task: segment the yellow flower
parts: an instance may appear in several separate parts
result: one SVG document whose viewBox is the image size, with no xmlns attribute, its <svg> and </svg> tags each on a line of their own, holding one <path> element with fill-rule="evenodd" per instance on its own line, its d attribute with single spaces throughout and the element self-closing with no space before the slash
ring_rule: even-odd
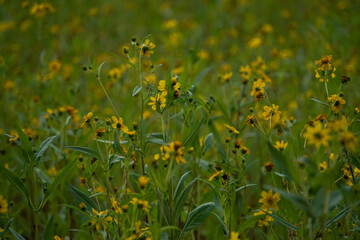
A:
<svg viewBox="0 0 360 240">
<path fill-rule="evenodd" d="M 55 10 L 53 6 L 49 3 L 39 3 L 41 4 L 35 3 L 30 10 L 30 14 L 35 16 L 36 17 L 42 17 L 46 14 L 55 12 Z"/>
<path fill-rule="evenodd" d="M 315 62 L 317 65 L 317 70 L 327 71 L 331 69 L 332 69 L 333 64 L 332 66 L 333 59 L 332 55 L 327 55 L 329 56 L 324 56 L 319 60 L 315 61 Z"/>
<path fill-rule="evenodd" d="M 333 103 L 333 105 L 332 110 L 336 113 L 340 110 L 341 110 L 343 106 L 346 102 L 343 98 L 338 95 L 340 94 L 333 94 L 335 95 L 330 95 L 332 96 L 328 98 L 329 101 Z"/>
<path fill-rule="evenodd" d="M 162 150 L 166 153 L 169 154 L 174 154 L 177 164 L 180 164 L 180 162 L 184 163 L 188 162 L 184 159 L 184 148 L 181 143 L 180 141 L 177 141 L 169 143 L 169 146 L 163 146 Z M 165 155 L 165 158 L 171 156 L 169 155 Z"/>
<path fill-rule="evenodd" d="M 261 208 L 261 209 L 265 209 L 270 210 L 271 208 L 275 211 L 277 211 L 279 209 L 276 203 L 280 201 L 280 197 L 279 193 L 275 193 L 274 195 L 271 189 L 268 193 L 264 191 L 261 194 L 262 198 L 258 201 L 263 204 Z"/>
<path fill-rule="evenodd" d="M 133 205 L 137 205 L 136 204 L 138 201 L 138 199 L 136 198 L 131 198 L 133 199 L 129 202 Z"/>
<path fill-rule="evenodd" d="M 262 41 L 262 39 L 258 37 L 254 37 L 256 38 L 252 38 L 248 43 L 248 47 L 251 48 L 256 48 L 261 45 Z"/>
<path fill-rule="evenodd" d="M 255 126 L 256 118 L 253 113 L 251 116 L 247 116 L 246 124 L 249 126 L 255 127 L 253 126 Z"/>
<path fill-rule="evenodd" d="M 111 69 L 110 70 L 108 74 L 108 77 L 113 80 L 116 80 L 120 79 L 122 74 L 123 74 L 123 70 L 119 68 L 116 67 Z"/>
<path fill-rule="evenodd" d="M 86 206 L 84 202 L 82 202 L 79 204 L 79 208 L 84 211 L 86 208 Z"/>
<path fill-rule="evenodd" d="M 311 145 L 315 145 L 318 150 L 321 146 L 327 147 L 328 146 L 328 142 L 331 138 L 331 136 L 329 136 L 329 130 L 327 129 L 323 129 L 322 124 L 318 123 L 313 127 L 309 126 L 307 127 L 307 131 L 304 135 L 304 136 L 307 140 L 307 144 Z"/>
<path fill-rule="evenodd" d="M 155 44 L 152 43 L 148 40 L 150 39 L 146 39 L 141 45 L 140 43 L 139 50 L 140 54 L 146 56 L 146 57 L 150 57 L 151 54 L 155 52 L 151 49 L 154 49 L 155 48 Z"/>
<path fill-rule="evenodd" d="M 84 177 L 80 177 L 80 186 L 85 186 L 83 185 L 87 184 L 87 179 Z"/>
<path fill-rule="evenodd" d="M 52 177 L 54 177 L 58 175 L 58 172 L 55 166 L 52 166 L 51 168 L 47 170 L 49 175 Z"/>
<path fill-rule="evenodd" d="M 127 126 L 123 124 L 123 120 L 120 116 L 118 119 L 114 116 L 112 116 L 112 118 L 110 119 L 112 119 L 114 123 L 113 122 L 112 127 L 115 129 L 119 129 L 124 132 L 127 133 L 129 130 Z"/>
<path fill-rule="evenodd" d="M 254 81 L 252 88 L 251 96 L 255 96 L 254 95 L 256 96 L 257 93 L 262 92 L 263 94 L 264 90 L 265 85 L 266 86 L 265 82 L 262 81 L 262 79 L 256 79 L 258 80 Z"/>
<path fill-rule="evenodd" d="M 57 235 L 56 235 L 52 238 L 55 240 L 62 240 L 62 238 Z"/>
<path fill-rule="evenodd" d="M 265 113 L 264 111 L 263 115 L 266 121 L 267 120 L 271 119 L 272 121 L 276 121 L 280 120 L 280 117 L 281 111 L 278 111 L 279 107 L 279 106 L 272 104 L 272 106 L 264 106 Z"/>
<path fill-rule="evenodd" d="M 92 208 L 92 211 L 94 215 L 95 215 L 97 219 L 95 220 L 96 219 L 91 220 L 92 225 L 96 227 L 96 230 L 98 230 L 102 227 L 104 227 L 106 230 L 106 223 L 108 223 L 112 221 L 113 220 L 111 216 L 106 216 L 108 211 L 108 210 L 98 212 L 96 209 Z"/>
<path fill-rule="evenodd" d="M 1 194 L 0 195 L 0 213 L 3 214 L 7 213 L 8 211 L 8 204 L 6 200 L 6 198 L 5 200 Z"/>
<path fill-rule="evenodd" d="M 270 216 L 265 213 L 267 213 L 271 214 L 272 212 L 272 211 L 264 209 L 260 209 L 260 210 L 254 213 L 254 216 L 260 216 L 264 215 L 264 217 L 263 218 L 258 220 L 258 226 L 268 226 L 269 224 L 269 222 L 273 221 L 273 218 Z"/>
<path fill-rule="evenodd" d="M 249 66 L 249 65 L 244 66 L 246 67 L 241 66 L 239 71 L 241 76 L 243 77 L 243 82 L 246 83 L 249 81 L 251 74 L 252 71 L 250 67 Z"/>
<path fill-rule="evenodd" d="M 221 76 L 222 82 L 223 83 L 229 82 L 229 81 L 232 76 L 232 72 L 227 72 L 229 73 L 225 73 L 225 74 Z"/>
<path fill-rule="evenodd" d="M 161 91 L 165 91 L 166 89 L 166 81 L 164 80 L 160 80 L 159 83 L 158 90 Z"/>
<path fill-rule="evenodd" d="M 215 178 L 222 173 L 223 173 L 223 170 L 219 171 L 218 171 L 213 174 L 209 179 L 209 181 L 211 181 Z"/>
<path fill-rule="evenodd" d="M 137 204 L 138 204 L 137 206 L 138 208 L 143 210 L 148 213 L 149 213 L 150 206 L 148 202 L 149 201 L 142 200 L 138 200 Z"/>
<path fill-rule="evenodd" d="M 320 172 L 324 172 L 327 168 L 328 167 L 328 163 L 326 161 L 322 161 L 324 162 L 319 163 L 319 170 Z"/>
<path fill-rule="evenodd" d="M 231 240 L 239 240 L 239 233 L 235 232 L 231 232 L 230 239 Z"/>
<path fill-rule="evenodd" d="M 88 122 L 89 122 L 90 118 L 93 116 L 93 112 L 90 112 L 88 113 L 84 116 L 82 124 L 81 123 L 80 128 L 82 128 L 85 123 Z"/>
<path fill-rule="evenodd" d="M 285 149 L 287 147 L 288 143 L 284 143 L 284 142 L 282 139 L 279 143 L 279 141 L 276 141 L 276 144 L 274 146 L 277 150 L 281 151 Z"/>
<path fill-rule="evenodd" d="M 335 156 L 334 153 L 330 153 L 329 158 L 331 160 L 335 160 Z"/>
<path fill-rule="evenodd" d="M 227 124 L 224 124 L 225 126 L 229 131 L 231 133 L 239 134 L 239 131 L 233 127 Z"/>
<path fill-rule="evenodd" d="M 148 184 L 149 180 L 149 178 L 145 176 L 140 176 L 138 180 L 139 182 L 139 184 L 142 189 Z"/>
<path fill-rule="evenodd" d="M 156 111 L 158 108 L 161 112 L 166 105 L 166 98 L 167 92 L 165 91 L 163 91 L 160 96 L 159 92 L 155 97 L 150 97 L 151 102 L 148 103 L 149 106 L 152 106 L 152 110 Z"/>
<path fill-rule="evenodd" d="M 115 197 L 111 197 L 111 203 L 116 213 L 122 214 L 123 212 L 121 208 L 120 209 L 118 202 L 113 198 Z"/>
<path fill-rule="evenodd" d="M 55 73 L 59 72 L 61 68 L 61 64 L 60 61 L 54 60 L 55 61 L 51 61 L 48 65 L 48 67 L 51 73 Z"/>
<path fill-rule="evenodd" d="M 358 144 L 358 138 L 354 133 L 350 132 L 346 132 L 342 134 L 341 139 L 341 143 L 347 150 L 351 152 L 355 152 L 357 148 Z"/>
</svg>

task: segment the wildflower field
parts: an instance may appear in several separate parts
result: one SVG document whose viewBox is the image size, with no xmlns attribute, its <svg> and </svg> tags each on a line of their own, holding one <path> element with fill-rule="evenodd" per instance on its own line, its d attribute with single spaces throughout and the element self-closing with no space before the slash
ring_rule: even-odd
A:
<svg viewBox="0 0 360 240">
<path fill-rule="evenodd" d="M 182 239 L 198 240 L 209 239 L 360 239 L 360 84 L 358 80 L 360 73 L 360 2 L 355 0 L 304 1 L 238 0 L 150 1 L 141 0 L 125 1 L 107 0 L 103 1 L 67 0 L 38 1 L 0 0 L 0 239 L 34 239 L 38 240 L 93 239 L 165 240 Z"/>
</svg>

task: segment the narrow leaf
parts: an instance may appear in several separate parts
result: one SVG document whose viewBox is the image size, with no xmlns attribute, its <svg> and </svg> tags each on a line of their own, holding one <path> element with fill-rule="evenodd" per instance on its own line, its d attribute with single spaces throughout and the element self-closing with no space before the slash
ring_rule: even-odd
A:
<svg viewBox="0 0 360 240">
<path fill-rule="evenodd" d="M 9 228 L 12 233 L 16 239 L 17 240 L 27 240 L 23 237 L 13 229 L 11 227 Z"/>
<path fill-rule="evenodd" d="M 211 66 L 201 71 L 196 77 L 194 81 L 194 84 L 192 85 L 198 86 L 204 77 L 211 71 L 213 67 Z"/>
<path fill-rule="evenodd" d="M 99 159 L 100 157 L 98 153 L 98 152 L 93 149 L 85 147 L 75 146 L 69 146 L 65 147 L 65 148 L 74 150 L 91 156 Z"/>
<path fill-rule="evenodd" d="M 178 195 L 180 194 L 180 191 L 182 187 L 186 177 L 191 171 L 187 171 L 189 172 L 184 173 L 180 179 L 176 188 L 174 192 L 174 200 L 177 199 L 178 199 Z"/>
<path fill-rule="evenodd" d="M 91 199 L 84 193 L 78 189 L 67 183 L 67 185 L 68 189 L 74 198 L 74 199 L 80 203 L 83 202 L 90 212 L 92 208 L 99 210 L 97 206 L 93 200 Z"/>
<path fill-rule="evenodd" d="M 48 222 L 42 236 L 42 240 L 45 240 L 52 239 L 54 235 L 54 217 L 52 216 Z"/>
<path fill-rule="evenodd" d="M 214 141 L 214 137 L 213 133 L 211 133 L 207 135 L 203 144 L 202 151 L 202 155 L 206 153 L 205 152 L 209 150 L 213 145 Z"/>
<path fill-rule="evenodd" d="M 132 96 L 135 97 L 142 89 L 142 87 L 136 86 L 135 87 L 133 91 Z"/>
<path fill-rule="evenodd" d="M 22 196 L 28 204 L 31 209 L 34 210 L 34 207 L 31 201 L 28 190 L 18 177 L 15 176 L 12 172 L 0 165 L 0 171 L 1 175 L 5 177 L 15 188 Z"/>
<path fill-rule="evenodd" d="M 71 171 L 76 164 L 78 160 L 76 159 L 73 160 L 73 161 L 68 164 L 67 165 L 55 179 L 54 181 L 49 187 L 45 194 L 41 204 L 40 205 L 38 211 L 44 206 L 50 196 L 56 189 L 59 184 L 63 181 L 64 181 L 69 172 Z"/>
<path fill-rule="evenodd" d="M 325 229 L 326 228 L 330 227 L 333 223 L 339 220 L 345 216 L 355 207 L 359 204 L 360 204 L 360 200 L 350 205 L 345 208 L 332 218 L 327 221 L 325 225 Z"/>
<path fill-rule="evenodd" d="M 36 154 L 35 153 L 36 161 L 37 162 L 39 162 L 42 156 L 49 146 L 53 141 L 56 137 L 57 136 L 53 136 L 51 137 L 50 137 L 45 140 L 41 143 L 39 148 Z"/>
<path fill-rule="evenodd" d="M 188 218 L 185 223 L 184 227 L 179 237 L 180 240 L 182 235 L 182 234 L 186 232 L 190 231 L 194 229 L 204 222 L 205 220 L 208 216 L 213 210 L 215 208 L 215 204 L 213 202 L 210 202 L 203 204 L 191 211 Z"/>
</svg>

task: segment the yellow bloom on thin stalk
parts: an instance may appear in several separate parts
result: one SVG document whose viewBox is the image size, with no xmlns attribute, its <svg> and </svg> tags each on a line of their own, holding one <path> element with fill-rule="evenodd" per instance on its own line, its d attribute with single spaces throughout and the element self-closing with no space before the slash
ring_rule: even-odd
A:
<svg viewBox="0 0 360 240">
<path fill-rule="evenodd" d="M 112 119 L 114 123 L 113 122 L 112 126 L 114 129 L 118 129 L 126 133 L 128 133 L 129 130 L 127 126 L 125 124 L 124 126 L 123 119 L 121 117 L 117 118 L 115 116 L 112 116 L 111 120 Z"/>
<path fill-rule="evenodd" d="M 230 240 L 239 240 L 239 233 L 235 232 L 231 232 L 230 236 Z"/>
<path fill-rule="evenodd" d="M 161 93 L 157 93 L 155 97 L 150 97 L 150 101 L 151 100 L 148 104 L 150 106 L 152 106 L 152 110 L 156 111 L 158 108 L 161 112 L 166 106 L 166 99 L 167 93 L 168 92 L 164 91 L 160 94 Z"/>
<path fill-rule="evenodd" d="M 146 39 L 143 43 L 139 45 L 139 49 L 140 55 L 144 55 L 146 57 L 150 57 L 151 54 L 155 52 L 151 49 L 154 49 L 155 48 L 155 44 L 152 43 L 148 40 L 150 39 Z"/>
<path fill-rule="evenodd" d="M 288 143 L 286 143 L 282 140 L 280 141 L 276 141 L 275 145 L 274 146 L 277 150 L 281 151 L 285 149 L 287 147 Z"/>
<path fill-rule="evenodd" d="M 263 204 L 261 207 L 261 209 L 265 209 L 270 210 L 271 208 L 275 211 L 277 211 L 279 209 L 277 205 L 277 204 L 280 200 L 280 196 L 279 193 L 273 193 L 271 189 L 269 192 L 262 191 L 261 196 L 263 197 L 258 201 Z"/>
<path fill-rule="evenodd" d="M 334 95 L 330 95 L 332 96 L 327 99 L 332 103 L 332 110 L 336 113 L 338 113 L 340 109 L 341 110 L 343 106 L 346 102 L 339 94 L 332 94 Z"/>
<path fill-rule="evenodd" d="M 90 118 L 93 116 L 93 112 L 91 112 L 87 113 L 83 118 L 83 121 L 81 125 L 80 126 L 81 129 L 85 123 L 89 122 Z"/>
<path fill-rule="evenodd" d="M 323 128 L 322 124 L 319 123 L 314 126 L 309 126 L 307 127 L 307 131 L 304 135 L 304 136 L 307 140 L 307 144 L 312 145 L 316 145 L 314 146 L 318 149 L 322 146 L 327 147 L 328 145 L 329 140 L 331 140 L 331 136 L 329 134 L 329 130 Z"/>
<path fill-rule="evenodd" d="M 6 198 L 5 200 L 1 194 L 0 195 L 0 214 L 6 214 L 8 211 L 8 204 L 6 200 Z"/>
<path fill-rule="evenodd" d="M 280 120 L 281 111 L 278 111 L 279 107 L 279 106 L 272 104 L 272 106 L 264 106 L 264 110 L 263 115 L 265 119 L 266 120 L 272 119 L 270 120 L 274 121 Z"/>
<path fill-rule="evenodd" d="M 320 172 L 324 172 L 328 167 L 328 163 L 326 161 L 322 161 L 324 162 L 319 163 L 319 170 Z"/>
<path fill-rule="evenodd" d="M 332 55 L 327 55 L 329 56 L 323 56 L 320 60 L 316 60 L 315 63 L 316 65 L 317 63 L 317 70 L 327 71 L 331 69 L 332 69 L 333 66 L 332 61 L 333 63 L 333 59 Z"/>
<path fill-rule="evenodd" d="M 170 154 L 174 154 L 175 158 L 176 161 L 179 166 L 180 162 L 184 163 L 188 162 L 184 159 L 184 148 L 181 143 L 180 141 L 177 141 L 169 143 L 169 146 L 163 146 L 163 148 L 164 152 Z"/>
<path fill-rule="evenodd" d="M 224 124 L 225 126 L 229 131 L 231 133 L 239 134 L 239 131 L 235 128 L 227 124 Z"/>
<path fill-rule="evenodd" d="M 149 178 L 145 176 L 140 176 L 138 180 L 139 182 L 139 184 L 142 189 L 145 188 L 145 187 L 148 183 L 149 182 Z"/>
<path fill-rule="evenodd" d="M 264 216 L 264 217 L 258 220 L 258 226 L 260 227 L 264 226 L 268 226 L 269 224 L 269 222 L 273 221 L 273 218 L 266 213 L 271 214 L 272 214 L 272 211 L 267 209 L 261 209 L 253 214 L 255 215 L 253 216 Z"/>
</svg>

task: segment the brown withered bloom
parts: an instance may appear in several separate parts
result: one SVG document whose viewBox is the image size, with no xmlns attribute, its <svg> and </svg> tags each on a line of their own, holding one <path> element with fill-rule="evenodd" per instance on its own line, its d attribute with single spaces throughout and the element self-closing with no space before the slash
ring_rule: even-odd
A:
<svg viewBox="0 0 360 240">
<path fill-rule="evenodd" d="M 266 162 L 265 165 L 265 170 L 268 172 L 272 172 L 274 170 L 275 166 L 272 162 Z"/>
<path fill-rule="evenodd" d="M 343 75 L 340 79 L 342 84 L 347 85 L 347 84 L 350 80 L 350 77 L 349 77 L 345 75 Z"/>
</svg>

